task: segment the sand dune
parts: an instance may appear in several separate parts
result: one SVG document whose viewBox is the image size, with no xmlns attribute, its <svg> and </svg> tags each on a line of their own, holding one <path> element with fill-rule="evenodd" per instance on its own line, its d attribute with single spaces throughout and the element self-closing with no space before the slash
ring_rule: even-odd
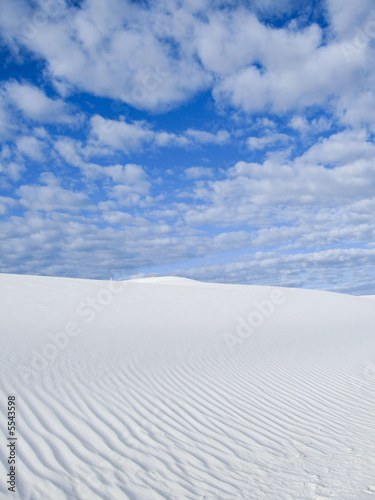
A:
<svg viewBox="0 0 375 500">
<path fill-rule="evenodd" d="M 268 287 L 210 284 L 171 277 L 114 282 L 13 275 L 0 275 L 1 352 L 0 357 L 0 406 L 5 416 L 8 394 L 17 396 L 17 493 L 8 493 L 5 480 L 8 469 L 6 452 L 7 424 L 4 416 L 0 422 L 2 441 L 0 469 L 0 498 L 39 499 L 229 499 L 375 499 L 375 309 L 371 299 L 316 291 Z"/>
</svg>

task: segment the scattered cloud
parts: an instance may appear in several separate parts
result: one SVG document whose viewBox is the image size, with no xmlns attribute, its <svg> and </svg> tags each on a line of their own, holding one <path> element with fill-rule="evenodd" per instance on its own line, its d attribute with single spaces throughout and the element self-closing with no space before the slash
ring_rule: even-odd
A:
<svg viewBox="0 0 375 500">
<path fill-rule="evenodd" d="M 222 145 L 229 141 L 230 135 L 226 130 L 220 130 L 215 134 L 208 131 L 189 129 L 179 134 L 163 131 L 154 131 L 147 122 L 141 121 L 129 123 L 125 121 L 109 120 L 95 114 L 91 119 L 91 130 L 93 138 L 97 140 L 102 144 L 127 153 L 140 150 L 147 146 L 170 147 L 183 147 L 194 144 L 213 144 Z"/>
<path fill-rule="evenodd" d="M 186 169 L 185 170 L 185 176 L 189 179 L 191 179 L 212 178 L 214 175 L 214 171 L 212 168 L 208 167 L 190 167 Z"/>
<path fill-rule="evenodd" d="M 185 132 L 186 136 L 191 138 L 198 143 L 205 144 L 213 143 L 211 144 L 223 144 L 229 141 L 231 135 L 227 131 L 223 130 L 219 131 L 215 134 L 205 131 L 189 129 Z"/>
<path fill-rule="evenodd" d="M 23 185 L 18 188 L 17 193 L 19 197 L 20 204 L 30 211 L 38 211 L 51 212 L 61 210 L 69 212 L 77 212 L 82 209 L 86 209 L 90 210 L 90 204 L 87 195 L 81 192 L 73 192 L 65 189 L 60 186 L 57 178 L 52 174 L 42 175 L 42 184 L 34 185 Z"/>
<path fill-rule="evenodd" d="M 17 148 L 21 154 L 35 161 L 39 161 L 43 162 L 45 160 L 45 156 L 43 151 L 44 147 L 43 142 L 33 136 L 20 136 L 16 141 Z"/>
<path fill-rule="evenodd" d="M 34 85 L 24 84 L 15 81 L 11 81 L 6 84 L 5 88 L 7 96 L 11 103 L 19 109 L 25 117 L 39 123 L 58 124 L 77 124 L 81 118 L 80 114 L 74 114 L 73 108 L 67 104 L 61 99 L 53 99 L 49 97 L 41 90 Z"/>
<path fill-rule="evenodd" d="M 155 135 L 143 122 L 136 122 L 131 124 L 124 121 L 118 121 L 105 119 L 100 116 L 96 115 L 91 118 L 92 135 L 102 143 L 117 149 L 127 152 L 140 149 L 146 143 L 151 141 Z"/>
<path fill-rule="evenodd" d="M 277 143 L 286 143 L 291 139 L 287 134 L 278 133 L 272 132 L 268 130 L 266 134 L 260 137 L 252 136 L 254 137 L 250 137 L 245 141 L 249 149 L 257 149 L 262 150 L 273 145 Z"/>
<path fill-rule="evenodd" d="M 191 1 L 134 2 L 126 0 L 67 2 L 38 2 L 3 0 L 0 4 L 0 23 L 2 80 L 0 84 L 0 233 L 1 271 L 99 277 L 162 270 L 202 279 L 327 288 L 367 294 L 373 281 L 375 210 L 374 142 L 375 16 L 372 1 L 350 2 L 327 0 L 307 3 L 294 0 L 239 2 Z"/>
</svg>

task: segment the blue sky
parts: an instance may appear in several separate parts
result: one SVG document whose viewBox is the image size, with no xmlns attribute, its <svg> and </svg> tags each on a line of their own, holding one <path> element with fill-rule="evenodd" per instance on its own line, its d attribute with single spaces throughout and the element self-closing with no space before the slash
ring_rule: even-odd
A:
<svg viewBox="0 0 375 500">
<path fill-rule="evenodd" d="M 0 272 L 94 278 L 120 278 L 171 274 L 209 281 L 316 288 L 359 294 L 375 293 L 374 274 L 375 252 L 375 124 L 375 8 L 371 0 L 279 1 L 132 1 L 2 0 L 0 7 L 0 256 Z"/>
</svg>

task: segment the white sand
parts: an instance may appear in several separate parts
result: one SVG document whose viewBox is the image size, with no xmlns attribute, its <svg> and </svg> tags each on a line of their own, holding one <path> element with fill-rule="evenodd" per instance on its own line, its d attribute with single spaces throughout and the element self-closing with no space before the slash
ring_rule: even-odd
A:
<svg viewBox="0 0 375 500">
<path fill-rule="evenodd" d="M 269 287 L 208 284 L 176 278 L 152 278 L 119 283 L 98 281 L 11 275 L 0 275 L 1 352 L 0 357 L 0 430 L 1 436 L 0 497 L 26 500 L 90 499 L 213 499 L 375 499 L 375 309 L 372 299 L 323 292 Z M 6 404 L 9 393 L 17 396 L 17 439 L 16 494 L 7 493 Z"/>
</svg>

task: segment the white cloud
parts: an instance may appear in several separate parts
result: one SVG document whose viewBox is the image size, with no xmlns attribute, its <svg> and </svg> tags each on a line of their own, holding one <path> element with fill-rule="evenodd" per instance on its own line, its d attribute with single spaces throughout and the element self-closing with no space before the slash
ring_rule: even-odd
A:
<svg viewBox="0 0 375 500">
<path fill-rule="evenodd" d="M 375 25 L 368 26 L 371 21 L 375 19 L 374 5 L 372 0 L 361 0 L 361 2 L 343 2 L 340 0 L 327 0 L 326 3 L 329 16 L 332 27 L 335 31 L 336 36 L 346 39 L 350 39 L 362 33 L 366 34 L 369 29 L 375 36 Z"/>
<path fill-rule="evenodd" d="M 307 163 L 329 165 L 327 164 L 342 165 L 360 158 L 367 159 L 371 159 L 375 157 L 375 144 L 367 140 L 370 137 L 365 129 L 352 131 L 348 130 L 332 135 L 328 138 L 321 140 L 310 148 L 307 152 L 302 155 L 301 160 Z"/>
<path fill-rule="evenodd" d="M 116 226 L 120 225 L 125 227 L 129 225 L 140 227 L 151 226 L 151 222 L 142 217 L 137 217 L 125 212 L 115 210 L 111 208 L 107 211 L 105 210 L 105 206 L 101 205 L 103 212 L 102 216 L 105 221 L 112 225 L 116 225 Z"/>
<path fill-rule="evenodd" d="M 186 169 L 185 170 L 185 176 L 189 179 L 191 179 L 212 178 L 214 174 L 214 170 L 212 168 L 206 167 L 202 167 L 198 166 L 200 167 L 190 167 Z"/>
<path fill-rule="evenodd" d="M 39 56 L 48 61 L 48 71 L 60 89 L 65 84 L 99 95 L 120 99 L 138 108 L 158 110 L 162 107 L 166 108 L 187 98 L 191 93 L 206 87 L 211 77 L 202 71 L 192 52 L 186 51 L 176 40 L 175 49 L 178 53 L 177 57 L 170 57 L 173 47 L 173 42 L 168 41 L 168 31 L 172 31 L 172 38 L 177 38 L 185 32 L 186 41 L 188 35 L 184 26 L 185 22 L 191 25 L 192 18 L 188 8 L 179 12 L 174 4 L 155 6 L 153 16 L 140 5 L 114 0 L 108 3 L 89 0 L 76 9 L 65 4 L 56 15 L 47 16 L 44 24 L 39 28 L 34 21 L 34 11 L 25 2 L 21 2 L 16 10 L 10 1 L 4 0 L 2 9 L 4 13 L 2 31 L 9 44 L 22 44 Z"/>
<path fill-rule="evenodd" d="M 9 209 L 9 208 L 13 207 L 18 203 L 13 198 L 9 197 L 0 196 L 0 215 L 3 215 L 7 213 Z"/>
<path fill-rule="evenodd" d="M 147 175 L 144 170 L 140 165 L 132 164 L 128 164 L 124 166 L 120 165 L 116 165 L 112 166 L 102 167 L 104 172 L 112 178 L 114 182 L 128 183 L 133 185 L 147 182 Z"/>
<path fill-rule="evenodd" d="M 216 144 L 221 145 L 227 143 L 230 138 L 230 134 L 224 130 L 220 130 L 215 134 L 204 130 L 188 129 L 184 132 L 178 135 L 174 133 L 162 131 L 155 131 L 151 129 L 148 123 L 141 121 L 129 123 L 125 121 L 121 121 L 106 119 L 98 115 L 91 117 L 91 128 L 92 136 L 102 144 L 112 147 L 112 148 L 126 152 L 138 151 L 142 149 L 146 146 L 169 147 L 184 147 L 193 144 Z"/>
<path fill-rule="evenodd" d="M 299 132 L 303 133 L 309 130 L 310 128 L 309 122 L 307 121 L 306 117 L 299 115 L 294 115 L 290 121 L 290 126 L 294 129 L 299 131 Z"/>
<path fill-rule="evenodd" d="M 324 116 L 318 117 L 320 118 L 315 118 L 310 121 L 307 120 L 305 116 L 299 115 L 294 115 L 290 121 L 288 125 L 302 134 L 305 135 L 309 133 L 312 134 L 319 134 L 326 131 L 330 130 L 332 127 L 332 120 L 331 120 Z"/>
<path fill-rule="evenodd" d="M 72 165 L 78 166 L 82 165 L 82 158 L 83 154 L 82 150 L 82 146 L 80 142 L 76 140 L 66 137 L 61 137 L 54 141 L 54 149 L 63 160 L 69 164 L 74 164 Z"/>
<path fill-rule="evenodd" d="M 347 124 L 353 127 L 360 127 L 367 126 L 375 130 L 374 120 L 375 110 L 375 97 L 372 91 L 367 90 L 359 93 L 351 93 L 341 97 L 338 102 L 337 108 L 339 117 L 344 124 Z"/>
<path fill-rule="evenodd" d="M 41 89 L 29 84 L 23 84 L 13 81 L 6 84 L 5 88 L 8 99 L 24 114 L 24 116 L 38 122 L 51 124 L 55 123 L 74 124 L 80 121 L 81 117 L 77 114 L 73 115 L 73 109 L 60 99 L 55 99 L 49 98 Z"/>
<path fill-rule="evenodd" d="M 290 228 L 313 223 L 328 212 L 333 216 L 326 221 L 327 230 L 348 224 L 352 229 L 359 220 L 358 208 L 354 208 L 355 204 L 361 201 L 372 199 L 375 180 L 373 165 L 375 157 L 375 145 L 368 140 L 365 131 L 335 134 L 315 144 L 306 153 L 292 161 L 286 159 L 281 165 L 277 158 L 269 157 L 263 164 L 239 162 L 227 171 L 227 176 L 220 180 L 208 180 L 195 186 L 193 193 L 198 202 L 184 209 L 184 217 L 188 225 L 200 225 L 229 226 L 248 225 L 253 230 L 287 224 Z M 344 215 L 342 211 L 345 207 L 356 216 L 356 220 L 348 223 L 348 214 Z M 361 205 L 365 218 L 370 216 L 371 206 Z M 300 233 L 299 238 L 307 232 L 311 232 L 311 227 L 307 226 Z M 325 168 L 330 164 L 339 165 L 334 168 Z"/>
<path fill-rule="evenodd" d="M 26 208 L 31 211 L 39 211 L 52 212 L 58 210 L 62 210 L 68 212 L 78 212 L 81 208 L 90 209 L 94 208 L 86 194 L 82 192 L 74 192 L 61 187 L 56 177 L 52 174 L 42 176 L 43 185 L 23 185 L 18 188 L 16 192 L 20 199 L 20 203 Z"/>
<path fill-rule="evenodd" d="M 272 145 L 276 143 L 284 143 L 289 141 L 290 137 L 285 134 L 268 131 L 265 136 L 258 137 L 252 136 L 254 137 L 249 137 L 246 141 L 247 146 L 251 149 L 256 149 L 261 150 Z"/>
<path fill-rule="evenodd" d="M 375 249 L 348 248 L 338 248 L 335 249 L 293 254 L 274 252 L 259 252 L 243 256 L 239 259 L 211 265 L 204 265 L 175 271 L 175 275 L 214 282 L 241 283 L 265 285 L 315 288 L 320 289 L 328 289 L 339 292 L 361 294 L 372 293 L 373 287 L 366 280 L 367 270 L 375 264 Z"/>
<path fill-rule="evenodd" d="M 144 144 L 151 142 L 154 136 L 153 132 L 147 128 L 143 122 L 136 122 L 131 124 L 124 121 L 118 121 L 105 119 L 98 115 L 96 115 L 91 118 L 92 133 L 101 143 L 126 152 L 138 150 L 142 148 Z"/>
<path fill-rule="evenodd" d="M 45 160 L 44 149 L 44 143 L 36 138 L 32 136 L 23 136 L 16 139 L 16 144 L 19 152 L 26 156 L 35 161 L 41 161 Z"/>
<path fill-rule="evenodd" d="M 255 125 L 256 128 L 265 128 L 272 129 L 276 127 L 278 125 L 273 121 L 266 117 L 261 117 L 263 118 L 257 118 Z"/>
<path fill-rule="evenodd" d="M 259 58 L 261 47 L 261 41 L 267 30 L 257 19 L 255 15 L 247 12 L 242 9 L 240 12 L 234 10 L 234 13 L 220 12 L 214 12 L 210 13 L 207 23 L 198 24 L 196 28 L 196 44 L 198 54 L 205 68 L 219 75 L 229 74 L 248 64 L 254 62 Z"/>
<path fill-rule="evenodd" d="M 227 131 L 223 130 L 219 131 L 215 134 L 205 131 L 198 130 L 192 129 L 188 129 L 185 133 L 188 137 L 194 139 L 197 143 L 208 144 L 210 143 L 215 144 L 223 144 L 229 141 L 231 135 Z"/>
<path fill-rule="evenodd" d="M 116 199 L 120 206 L 138 205 L 138 207 L 145 206 L 151 203 L 153 199 L 149 195 L 151 184 L 145 171 L 140 165 L 132 164 L 128 164 L 124 166 L 120 165 L 109 166 L 100 168 L 100 174 L 111 178 L 114 184 L 108 190 L 109 197 Z"/>
<path fill-rule="evenodd" d="M 246 112 L 270 110 L 279 113 L 327 102 L 331 97 L 366 88 L 369 72 L 364 70 L 372 50 L 370 46 L 372 41 L 371 0 L 365 0 L 360 4 L 343 4 L 338 0 L 326 0 L 331 24 L 325 31 L 316 23 L 301 29 L 296 22 L 276 29 L 261 16 L 271 14 L 269 2 L 256 2 L 251 8 L 236 4 L 227 9 L 215 9 L 207 2 L 191 2 L 181 5 L 175 1 L 155 2 L 147 8 L 142 4 L 117 0 L 106 2 L 88 0 L 77 9 L 62 2 L 56 12 L 47 12 L 42 27 L 33 21 L 35 12 L 27 2 L 19 1 L 16 9 L 12 0 L 3 0 L 2 5 L 2 21 L 0 25 L 4 39 L 14 47 L 22 45 L 46 62 L 47 71 L 58 89 L 65 92 L 76 88 L 97 95 L 119 99 L 135 107 L 160 112 L 185 101 L 200 91 L 211 89 L 219 104 L 230 104 Z M 35 101 L 33 105 L 18 94 L 17 101 L 27 115 L 47 118 L 44 98 L 34 90 Z M 356 37 L 358 29 L 369 33 L 365 48 L 356 52 L 348 63 L 343 51 L 344 44 Z M 277 17 L 284 10 L 299 8 L 296 3 L 285 0 L 272 8 Z M 55 99 L 52 104 L 55 108 L 63 104 Z M 31 90 L 26 88 L 22 92 L 30 94 Z M 45 2 L 39 9 L 46 10 Z M 302 18 L 307 7 L 303 5 Z M 260 14 L 259 20 L 254 12 Z"/>
<path fill-rule="evenodd" d="M 9 179 L 14 182 L 18 181 L 20 179 L 21 175 L 26 169 L 22 161 L 18 160 L 16 161 L 9 146 L 4 146 L 0 153 L 0 174 L 5 175 L 7 179 Z"/>
<path fill-rule="evenodd" d="M 8 99 L 4 88 L 0 86 L 0 134 L 2 141 L 6 141 L 12 139 L 18 131 L 19 127 L 14 116 L 10 109 Z"/>
<path fill-rule="evenodd" d="M 14 162 L 9 162 L 8 164 L 4 165 L 0 165 L 0 173 L 3 173 L 13 181 L 18 181 L 21 177 L 22 171 L 23 173 L 26 169 L 24 165 Z"/>
<path fill-rule="evenodd" d="M 365 62 L 364 57 L 357 56 L 359 60 L 350 65 L 345 61 L 337 44 L 317 48 L 298 64 L 288 65 L 273 61 L 263 69 L 259 69 L 253 66 L 243 68 L 225 78 L 221 82 L 214 90 L 214 95 L 219 102 L 229 102 L 234 106 L 247 112 L 257 112 L 267 110 L 276 113 L 284 113 L 289 110 L 300 109 L 310 106 L 324 103 L 330 96 L 344 92 L 353 86 L 355 79 L 355 73 Z"/>
<path fill-rule="evenodd" d="M 190 144 L 190 140 L 188 138 L 181 135 L 177 135 L 173 133 L 161 132 L 157 132 L 154 136 L 154 140 L 156 145 L 162 147 L 174 146 L 177 147 L 184 147 Z"/>
</svg>

